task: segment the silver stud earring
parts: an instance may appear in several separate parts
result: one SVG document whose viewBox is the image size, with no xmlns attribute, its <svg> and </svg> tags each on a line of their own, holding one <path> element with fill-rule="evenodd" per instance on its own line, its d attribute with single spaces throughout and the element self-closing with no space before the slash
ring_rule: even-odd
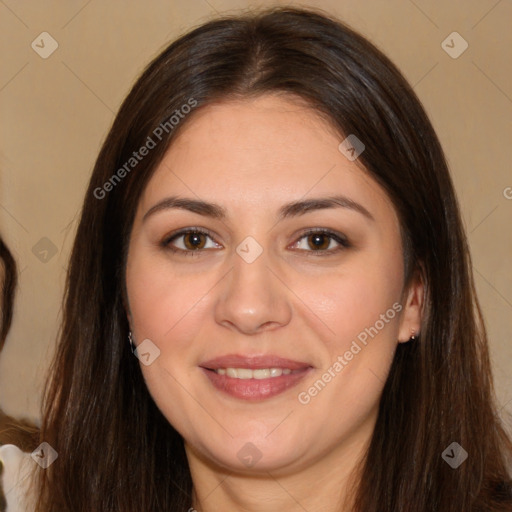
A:
<svg viewBox="0 0 512 512">
<path fill-rule="evenodd" d="M 133 332 L 129 331 L 128 337 L 130 345 L 130 347 L 133 354 L 134 351 L 134 346 L 132 333 Z"/>
<path fill-rule="evenodd" d="M 413 329 L 412 331 L 412 335 L 410 339 L 413 340 L 417 339 L 416 338 L 416 333 Z"/>
</svg>

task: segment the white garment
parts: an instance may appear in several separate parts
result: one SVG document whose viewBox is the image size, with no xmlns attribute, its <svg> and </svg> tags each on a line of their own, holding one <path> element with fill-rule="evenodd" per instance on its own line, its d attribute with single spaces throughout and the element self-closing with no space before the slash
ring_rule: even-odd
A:
<svg viewBox="0 0 512 512">
<path fill-rule="evenodd" d="M 0 445 L 0 461 L 3 466 L 3 470 L 0 484 L 7 503 L 6 512 L 31 512 L 34 508 L 34 493 L 31 484 L 34 467 L 36 463 L 32 458 L 30 453 L 21 451 L 18 447 L 12 444 Z"/>
</svg>

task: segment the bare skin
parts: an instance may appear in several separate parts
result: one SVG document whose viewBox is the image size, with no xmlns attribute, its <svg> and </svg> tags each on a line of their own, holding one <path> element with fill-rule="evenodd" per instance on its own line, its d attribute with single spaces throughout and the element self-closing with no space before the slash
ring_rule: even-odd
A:
<svg viewBox="0 0 512 512">
<path fill-rule="evenodd" d="M 177 137 L 140 198 L 131 236 L 126 273 L 131 327 L 136 345 L 148 338 L 160 349 L 160 356 L 149 366 L 140 365 L 149 391 L 163 414 L 184 438 L 195 490 L 190 504 L 198 511 L 350 511 L 349 478 L 370 439 L 374 428 L 379 401 L 397 344 L 408 340 L 420 327 L 423 285 L 419 279 L 405 291 L 399 222 L 391 201 L 375 181 L 339 150 L 340 136 L 311 110 L 282 96 L 268 95 L 255 99 L 211 105 L 197 111 Z M 259 400 L 244 400 L 218 390 L 205 375 L 200 363 L 225 354 L 258 355 L 273 354 L 311 366 L 302 381 L 274 396 Z M 329 207 L 279 219 L 278 210 L 287 203 L 342 195 L 367 209 L 373 219 L 352 208 Z M 145 216 L 150 209 L 170 195 L 206 201 L 225 208 L 225 219 L 205 216 L 182 208 L 160 208 Z M 365 329 L 383 326 L 357 351 L 352 344 Z M 209 234 L 197 235 L 183 234 L 169 241 L 177 231 L 187 228 L 207 229 Z M 327 229 L 349 241 L 349 247 L 316 232 Z M 263 251 L 250 263 L 236 250 L 241 246 L 254 255 L 259 247 Z M 315 227 L 313 235 L 303 232 Z"/>
</svg>

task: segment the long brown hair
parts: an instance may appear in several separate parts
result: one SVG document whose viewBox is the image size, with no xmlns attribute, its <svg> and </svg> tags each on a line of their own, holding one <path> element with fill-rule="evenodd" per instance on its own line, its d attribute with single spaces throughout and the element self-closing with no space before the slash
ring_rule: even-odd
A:
<svg viewBox="0 0 512 512">
<path fill-rule="evenodd" d="M 200 26 L 176 40 L 150 63 L 123 103 L 97 159 L 85 198 L 68 273 L 61 332 L 44 403 L 42 436 L 60 455 L 46 471 L 38 470 L 39 512 L 187 511 L 191 504 L 192 483 L 181 437 L 159 411 L 146 388 L 138 362 L 129 349 L 127 316 L 123 307 L 125 261 L 129 236 L 140 194 L 177 133 L 194 117 L 194 110 L 166 133 L 143 159 L 126 166 L 132 156 L 183 105 L 196 101 L 196 110 L 219 99 L 241 98 L 278 92 L 303 99 L 343 135 L 354 134 L 367 146 L 359 158 L 367 173 L 380 184 L 392 200 L 400 219 L 404 251 L 406 288 L 417 270 L 426 284 L 424 317 L 417 342 L 399 344 L 382 396 L 377 422 L 355 493 L 355 512 L 433 511 L 458 512 L 512 510 L 509 464 L 512 457 L 512 445 L 497 415 L 484 322 L 475 292 L 470 257 L 454 189 L 440 144 L 419 100 L 395 66 L 372 43 L 318 9 L 273 8 L 259 12 L 220 18 Z M 443 451 L 456 441 L 469 453 L 468 459 L 455 470 L 442 459 Z"/>
</svg>

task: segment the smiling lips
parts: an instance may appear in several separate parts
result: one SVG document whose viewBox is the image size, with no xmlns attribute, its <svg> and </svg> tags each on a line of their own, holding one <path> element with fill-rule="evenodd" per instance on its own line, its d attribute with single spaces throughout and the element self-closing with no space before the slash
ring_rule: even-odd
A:
<svg viewBox="0 0 512 512">
<path fill-rule="evenodd" d="M 313 368 L 307 363 L 282 358 L 274 355 L 254 356 L 226 355 L 201 363 L 200 367 L 213 385 L 218 389 L 236 398 L 247 400 L 260 400 L 272 397 L 297 384 Z"/>
</svg>

